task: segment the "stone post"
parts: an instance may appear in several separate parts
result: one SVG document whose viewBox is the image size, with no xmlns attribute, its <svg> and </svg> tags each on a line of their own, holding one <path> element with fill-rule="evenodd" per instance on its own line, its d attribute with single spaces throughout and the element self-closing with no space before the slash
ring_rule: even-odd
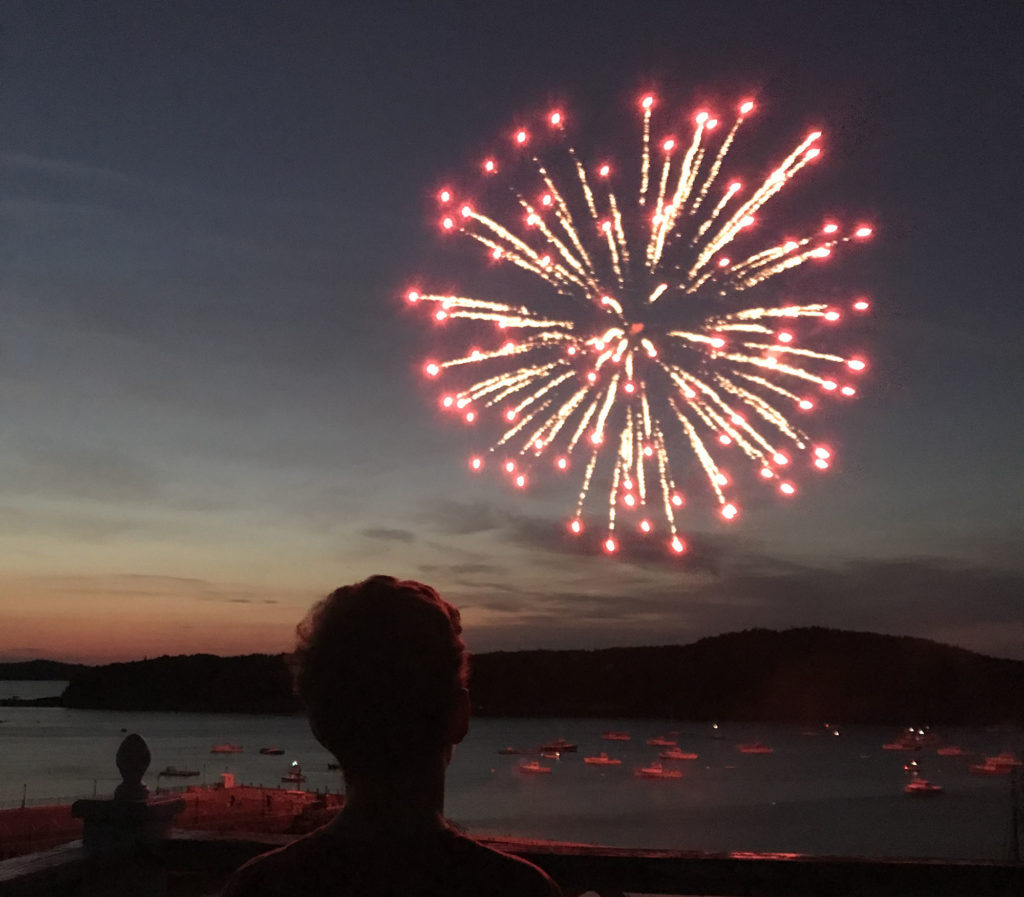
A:
<svg viewBox="0 0 1024 897">
<path fill-rule="evenodd" d="M 133 733 L 126 736 L 117 751 L 116 764 L 122 777 L 112 799 L 81 799 L 72 804 L 72 815 L 83 820 L 83 846 L 95 859 L 95 875 L 91 875 L 84 892 L 89 895 L 128 894 L 150 897 L 166 893 L 166 877 L 160 867 L 158 844 L 169 835 L 174 818 L 185 809 L 185 801 L 179 797 L 149 798 L 149 790 L 142 781 L 152 757 L 143 737 Z"/>
</svg>

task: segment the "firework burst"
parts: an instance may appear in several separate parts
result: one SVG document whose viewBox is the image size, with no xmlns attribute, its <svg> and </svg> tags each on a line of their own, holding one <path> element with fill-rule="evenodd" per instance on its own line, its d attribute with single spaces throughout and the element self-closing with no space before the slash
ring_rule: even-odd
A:
<svg viewBox="0 0 1024 897">
<path fill-rule="evenodd" d="M 819 472 L 833 464 L 833 450 L 812 440 L 794 420 L 812 411 L 822 397 L 848 398 L 857 394 L 851 379 L 866 368 L 866 360 L 821 349 L 823 330 L 840 321 L 845 309 L 820 301 L 758 304 L 767 282 L 800 266 L 828 258 L 841 244 L 870 237 L 872 228 L 826 220 L 812 231 L 766 244 L 755 239 L 760 210 L 820 155 L 821 132 L 808 133 L 752 190 L 723 174 L 730 148 L 756 104 L 744 99 L 727 125 L 705 110 L 696 114 L 686 136 L 655 135 L 655 96 L 640 98 L 639 173 L 628 184 L 609 160 L 589 164 L 564 140 L 565 113 L 551 110 L 537 134 L 524 127 L 511 132 L 506 158 L 489 157 L 479 163 L 482 177 L 505 184 L 500 194 L 512 215 L 490 212 L 447 187 L 438 191 L 441 230 L 477 241 L 493 262 L 512 266 L 534 280 L 516 301 L 409 290 L 407 301 L 428 308 L 435 323 L 456 327 L 482 343 L 452 358 L 426 361 L 423 373 L 446 382 L 440 405 L 469 424 L 495 417 L 502 428 L 487 452 L 469 457 L 472 471 L 495 465 L 521 490 L 544 470 L 576 475 L 579 488 L 568 530 L 579 535 L 593 505 L 601 508 L 604 550 L 614 553 L 622 526 L 664 538 L 673 553 L 686 551 L 678 523 L 686 502 L 681 485 L 695 468 L 723 519 L 735 520 L 741 507 L 729 494 L 732 464 L 752 468 L 754 476 L 786 498 L 798 492 L 790 472 L 800 459 Z M 533 147 L 542 143 L 555 148 L 558 160 L 550 161 Z M 867 311 L 870 301 L 858 297 L 847 306 L 854 313 Z"/>
</svg>

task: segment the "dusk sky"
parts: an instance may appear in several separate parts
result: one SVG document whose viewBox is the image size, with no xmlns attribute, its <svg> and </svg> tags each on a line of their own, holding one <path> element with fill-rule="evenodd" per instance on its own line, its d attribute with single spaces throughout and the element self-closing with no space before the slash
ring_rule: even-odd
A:
<svg viewBox="0 0 1024 897">
<path fill-rule="evenodd" d="M 380 572 L 428 581 L 461 608 L 471 650 L 685 643 L 734 629 L 817 625 L 923 637 L 1024 660 L 1024 251 L 1024 89 L 1019 4 L 666 2 L 577 3 L 71 2 L 7 0 L 0 23 L 0 659 L 109 661 L 164 654 L 286 651 L 310 602 L 337 586 Z M 636 150 L 636 98 L 649 89 L 682 114 L 755 96 L 759 114 L 742 137 L 750 159 L 766 166 L 815 126 L 823 129 L 823 155 L 786 207 L 795 224 L 813 226 L 827 215 L 872 222 L 876 237 L 815 274 L 821 289 L 871 296 L 874 312 L 851 339 L 872 361 L 856 401 L 833 404 L 807 425 L 837 449 L 837 465 L 825 476 L 802 475 L 795 501 L 742 492 L 743 516 L 728 524 L 697 494 L 679 522 L 692 547 L 684 561 L 669 556 L 662 541 L 604 557 L 594 540 L 574 541 L 564 532 L 575 489 L 510 490 L 501 478 L 467 471 L 468 433 L 445 418 L 420 368 L 437 341 L 427 319 L 402 300 L 410 284 L 485 286 L 489 267 L 439 234 L 433 194 L 448 178 L 462 179 L 517 126 L 559 102 L 579 124 L 581 150 L 596 131 L 600 148 Z"/>
</svg>

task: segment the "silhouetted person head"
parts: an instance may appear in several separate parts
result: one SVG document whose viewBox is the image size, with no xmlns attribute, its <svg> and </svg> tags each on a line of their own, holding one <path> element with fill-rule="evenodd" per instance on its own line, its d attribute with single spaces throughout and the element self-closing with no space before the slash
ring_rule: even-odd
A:
<svg viewBox="0 0 1024 897">
<path fill-rule="evenodd" d="M 456 831 L 444 817 L 445 779 L 452 746 L 462 740 L 468 727 L 467 659 L 458 612 L 426 584 L 375 575 L 362 582 L 340 588 L 315 605 L 299 626 L 295 662 L 296 685 L 316 737 L 338 760 L 345 775 L 345 803 L 332 821 L 306 836 L 244 864 L 229 880 L 222 897 L 376 897 L 399 894 L 409 897 L 559 897 L 557 885 L 537 866 L 491 849 Z"/>
<path fill-rule="evenodd" d="M 461 639 L 460 613 L 428 585 L 381 575 L 338 589 L 316 604 L 299 626 L 296 653 L 296 685 L 316 738 L 336 756 L 347 777 L 384 773 L 389 769 L 449 758 L 449 748 L 463 738 L 468 724 L 468 655 Z"/>
</svg>

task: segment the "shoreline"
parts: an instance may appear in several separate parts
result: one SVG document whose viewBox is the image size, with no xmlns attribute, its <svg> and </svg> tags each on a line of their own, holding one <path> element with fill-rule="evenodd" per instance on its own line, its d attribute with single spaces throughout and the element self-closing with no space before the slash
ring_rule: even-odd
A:
<svg viewBox="0 0 1024 897">
<path fill-rule="evenodd" d="M 570 712 L 549 710 L 491 712 L 474 706 L 472 715 L 474 719 L 501 720 L 615 720 L 639 724 L 647 722 L 711 723 L 725 723 L 742 726 L 763 725 L 774 726 L 817 727 L 822 724 L 820 719 L 778 717 L 684 716 L 650 713 L 639 714 L 605 713 L 603 708 Z M 104 713 L 141 713 L 233 716 L 242 717 L 305 718 L 302 710 L 281 711 L 270 708 L 257 710 L 249 708 L 239 710 L 221 709 L 214 710 L 193 707 L 83 706 L 65 704 L 61 695 L 26 699 L 15 697 L 0 699 L 0 708 L 26 709 L 47 708 Z M 983 730 L 992 734 L 1014 734 L 1024 731 L 1024 718 L 989 722 L 947 720 L 934 724 L 927 724 L 929 728 L 966 728 Z M 907 720 L 876 719 L 866 720 L 843 720 L 835 714 L 828 716 L 840 726 L 907 728 Z M 0 719 L 0 724 L 9 722 L 9 719 Z M 913 717 L 914 724 L 922 722 Z"/>
</svg>

